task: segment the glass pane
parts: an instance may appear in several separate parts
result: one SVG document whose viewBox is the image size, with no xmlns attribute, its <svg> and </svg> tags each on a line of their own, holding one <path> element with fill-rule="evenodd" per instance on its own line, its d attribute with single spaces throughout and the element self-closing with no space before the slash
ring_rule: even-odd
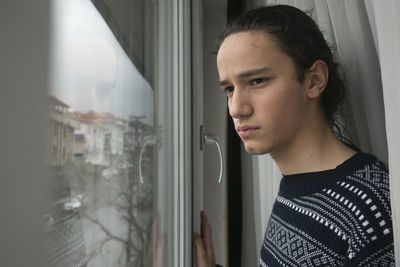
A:
<svg viewBox="0 0 400 267">
<path fill-rule="evenodd" d="M 174 162 L 175 119 L 177 115 L 173 110 L 174 101 L 173 40 L 172 5 L 166 1 L 133 0 L 129 1 L 71 0 L 52 0 L 52 54 L 49 91 L 50 115 L 48 152 L 50 156 L 49 167 L 50 171 L 49 180 L 51 202 L 44 217 L 50 265 L 59 267 L 80 266 L 105 267 L 174 266 L 176 244 L 174 239 L 176 206 L 175 191 L 176 180 Z"/>
</svg>

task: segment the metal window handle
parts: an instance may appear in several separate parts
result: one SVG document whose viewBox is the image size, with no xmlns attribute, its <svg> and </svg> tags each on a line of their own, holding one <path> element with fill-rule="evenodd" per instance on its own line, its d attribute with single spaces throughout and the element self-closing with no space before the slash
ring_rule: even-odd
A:
<svg viewBox="0 0 400 267">
<path fill-rule="evenodd" d="M 156 145 L 157 143 L 157 136 L 153 134 L 154 135 L 149 135 L 144 137 L 140 147 L 138 162 L 138 168 L 140 183 L 143 184 L 144 182 L 142 174 L 143 174 L 142 169 L 143 152 L 145 147 L 148 145 Z"/>
<path fill-rule="evenodd" d="M 212 134 L 206 133 L 205 134 L 205 130 L 204 126 L 201 126 L 200 130 L 201 140 L 200 144 L 201 150 L 204 150 L 204 144 L 214 144 L 217 146 L 219 154 L 220 160 L 220 171 L 219 176 L 218 183 L 221 183 L 223 178 L 224 172 L 224 162 L 222 150 L 220 142 L 217 136 Z"/>
</svg>

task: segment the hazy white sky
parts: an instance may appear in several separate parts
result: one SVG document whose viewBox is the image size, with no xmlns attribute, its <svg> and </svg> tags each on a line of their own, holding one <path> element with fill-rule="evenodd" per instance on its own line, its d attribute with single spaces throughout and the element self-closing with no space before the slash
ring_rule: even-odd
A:
<svg viewBox="0 0 400 267">
<path fill-rule="evenodd" d="M 154 94 L 152 89 L 146 80 L 141 75 L 125 53 L 103 19 L 90 0 L 53 0 L 52 19 L 52 50 L 50 80 L 50 94 L 55 96 L 70 106 L 73 110 L 85 112 L 91 110 L 99 112 L 110 112 L 120 117 L 126 117 L 130 115 L 146 115 L 146 123 L 153 124 L 154 106 L 153 102 Z"/>
</svg>

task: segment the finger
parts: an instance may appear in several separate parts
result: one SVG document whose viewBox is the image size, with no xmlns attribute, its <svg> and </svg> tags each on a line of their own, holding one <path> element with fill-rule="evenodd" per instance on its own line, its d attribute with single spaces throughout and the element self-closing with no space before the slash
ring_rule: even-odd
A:
<svg viewBox="0 0 400 267">
<path fill-rule="evenodd" d="M 209 223 L 208 219 L 205 213 L 206 212 L 202 212 L 202 224 L 203 234 L 202 238 L 206 249 L 209 255 L 213 255 L 212 233 L 211 227 Z"/>
<path fill-rule="evenodd" d="M 156 243 L 156 238 L 158 238 L 158 221 L 156 218 L 153 222 L 150 243 L 151 241 L 151 243 L 153 247 L 157 242 Z M 155 247 L 151 248 L 154 249 L 154 248 Z"/>
<path fill-rule="evenodd" d="M 193 242 L 195 245 L 197 258 L 198 260 L 203 258 L 207 255 L 205 255 L 206 251 L 204 246 L 202 238 L 197 234 L 195 234 L 197 233 L 193 234 Z"/>
<path fill-rule="evenodd" d="M 156 265 L 155 263 L 154 267 L 161 267 L 163 262 L 164 256 L 164 246 L 166 242 L 167 237 L 166 234 L 164 234 L 160 237 L 160 241 L 158 243 L 156 255 L 155 259 Z"/>
<path fill-rule="evenodd" d="M 201 218 L 201 235 L 204 240 L 205 235 L 209 233 L 207 233 L 205 232 L 210 231 L 209 229 L 211 228 L 207 217 L 205 212 L 203 211 L 202 210 L 200 214 Z"/>
</svg>

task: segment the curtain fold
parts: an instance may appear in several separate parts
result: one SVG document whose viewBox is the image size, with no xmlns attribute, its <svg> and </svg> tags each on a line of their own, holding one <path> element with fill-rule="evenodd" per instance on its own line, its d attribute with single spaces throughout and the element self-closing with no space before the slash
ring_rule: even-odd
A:
<svg viewBox="0 0 400 267">
<path fill-rule="evenodd" d="M 362 130 L 367 129 L 369 137 L 366 141 L 370 146 L 368 151 L 366 148 L 365 151 L 370 152 L 387 164 L 387 149 L 385 121 L 382 85 L 379 62 L 373 36 L 364 1 L 344 1 L 348 22 L 348 26 L 350 34 L 351 46 L 346 48 L 353 53 L 354 67 L 358 72 L 358 86 L 349 88 L 350 93 L 355 89 L 359 90 L 359 96 L 362 108 L 360 112 L 365 120 L 360 122 Z M 358 124 L 358 118 L 354 117 L 354 121 Z M 353 78 L 347 77 L 348 81 Z M 360 136 L 360 131 L 356 133 Z M 339 62 L 343 59 L 340 57 Z"/>
<path fill-rule="evenodd" d="M 399 91 L 400 75 L 400 2 L 397 0 L 380 1 L 374 0 L 371 5 L 374 11 L 376 27 L 376 33 L 379 52 L 383 90 L 385 105 L 387 138 L 388 144 L 389 164 L 392 212 L 395 244 L 395 248 L 396 266 L 400 266 L 400 195 L 394 193 L 400 190 L 400 167 L 399 163 L 400 153 L 400 106 L 400 95 Z"/>
</svg>

